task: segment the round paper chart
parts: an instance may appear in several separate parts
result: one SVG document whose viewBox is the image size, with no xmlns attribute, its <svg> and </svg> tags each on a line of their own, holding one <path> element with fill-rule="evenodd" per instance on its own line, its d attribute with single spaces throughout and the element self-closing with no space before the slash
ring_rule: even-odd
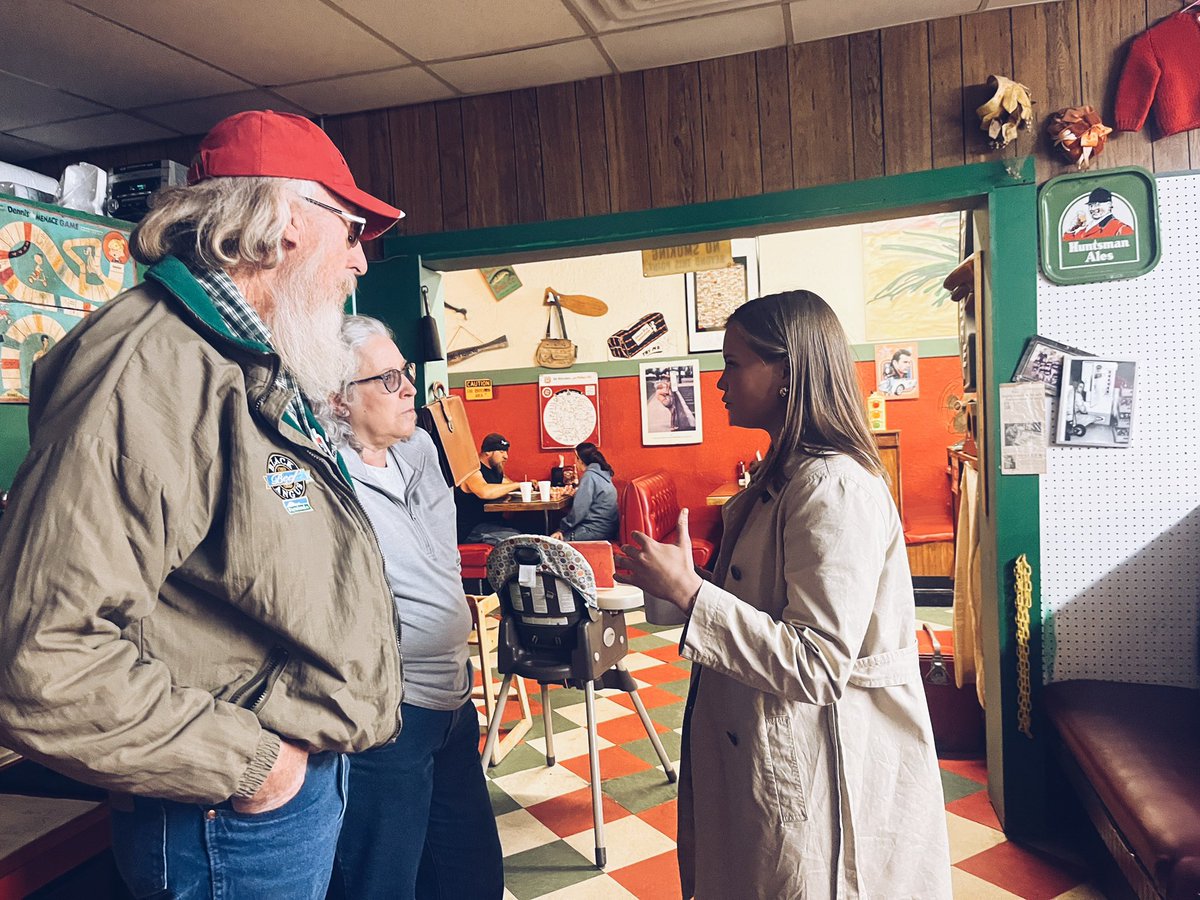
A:
<svg viewBox="0 0 1200 900">
<path fill-rule="evenodd" d="M 595 406 L 582 392 L 572 389 L 566 389 L 558 392 L 547 401 L 543 413 L 543 424 L 546 436 L 565 446 L 573 446 L 586 440 L 591 436 L 597 425 L 597 415 Z"/>
</svg>

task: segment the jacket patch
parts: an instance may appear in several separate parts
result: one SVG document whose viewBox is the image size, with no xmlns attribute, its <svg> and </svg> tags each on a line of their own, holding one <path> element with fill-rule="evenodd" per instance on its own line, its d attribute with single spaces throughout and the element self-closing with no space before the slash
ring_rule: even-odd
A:
<svg viewBox="0 0 1200 900">
<path fill-rule="evenodd" d="M 284 509 L 290 514 L 312 511 L 312 505 L 306 495 L 307 483 L 313 478 L 308 470 L 300 468 L 294 460 L 283 454 L 273 453 L 268 456 L 267 473 L 264 477 L 266 485 L 281 499 Z"/>
</svg>

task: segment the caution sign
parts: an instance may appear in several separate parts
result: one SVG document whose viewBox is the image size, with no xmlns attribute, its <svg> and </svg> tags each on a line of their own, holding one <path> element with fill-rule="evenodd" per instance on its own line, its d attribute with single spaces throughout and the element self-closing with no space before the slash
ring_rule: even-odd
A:
<svg viewBox="0 0 1200 900">
<path fill-rule="evenodd" d="M 491 379 L 464 379 L 465 400 L 489 400 L 493 398 L 493 383 Z"/>
</svg>

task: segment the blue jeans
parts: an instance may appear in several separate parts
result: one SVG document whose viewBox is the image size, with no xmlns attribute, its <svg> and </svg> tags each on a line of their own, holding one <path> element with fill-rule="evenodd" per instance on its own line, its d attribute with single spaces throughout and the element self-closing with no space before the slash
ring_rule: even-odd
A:
<svg viewBox="0 0 1200 900">
<path fill-rule="evenodd" d="M 495 546 L 504 540 L 522 533 L 510 525 L 503 523 L 488 522 L 484 521 L 474 526 L 468 534 L 460 543 L 483 543 Z"/>
<path fill-rule="evenodd" d="M 343 896 L 352 900 L 439 898 L 446 900 L 499 900 L 503 894 L 503 857 L 478 750 L 479 728 L 475 707 L 469 700 L 457 710 L 442 711 L 402 704 L 403 730 L 394 744 L 350 756 L 349 802 L 338 848 L 332 897 Z"/>
<path fill-rule="evenodd" d="M 345 805 L 348 764 L 341 754 L 325 753 L 310 756 L 305 781 L 297 795 L 280 809 L 252 815 L 235 812 L 229 803 L 207 806 L 135 797 L 133 811 L 112 811 L 113 852 L 120 872 L 135 899 L 158 898 L 176 900 L 214 900 L 218 898 L 279 898 L 320 900 L 325 897 Z"/>
</svg>

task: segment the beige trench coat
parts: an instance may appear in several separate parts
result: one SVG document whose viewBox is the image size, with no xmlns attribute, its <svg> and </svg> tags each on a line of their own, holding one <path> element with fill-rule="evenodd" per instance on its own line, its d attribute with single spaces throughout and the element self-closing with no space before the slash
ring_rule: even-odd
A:
<svg viewBox="0 0 1200 900">
<path fill-rule="evenodd" d="M 914 603 L 902 529 L 885 482 L 842 455 L 819 459 L 796 456 L 782 492 L 754 484 L 724 507 L 725 534 L 713 581 L 702 586 L 683 636 L 681 653 L 695 662 L 685 721 L 679 797 L 679 860 L 684 897 L 711 900 L 813 898 L 949 900 L 950 868 L 942 790 L 915 646 Z"/>
</svg>

